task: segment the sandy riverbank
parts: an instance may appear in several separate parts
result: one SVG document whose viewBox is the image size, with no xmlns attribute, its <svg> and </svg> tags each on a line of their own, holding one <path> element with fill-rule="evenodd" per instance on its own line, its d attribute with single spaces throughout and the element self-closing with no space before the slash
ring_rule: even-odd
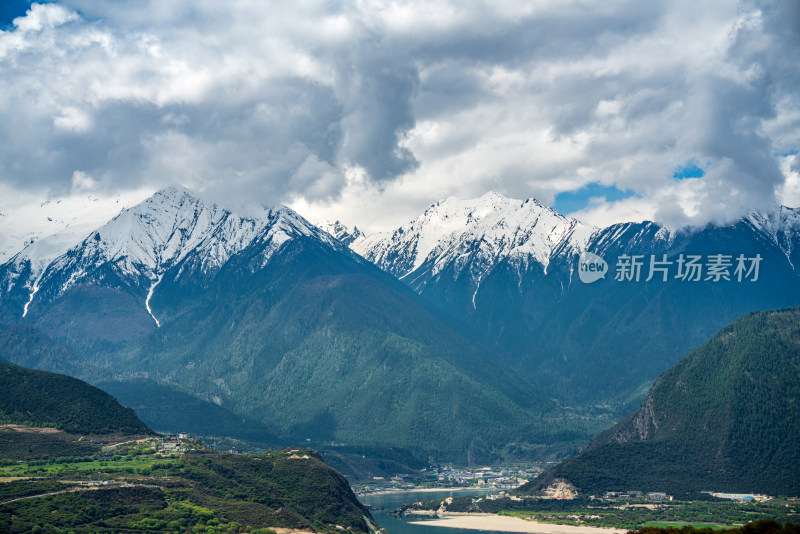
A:
<svg viewBox="0 0 800 534">
<path fill-rule="evenodd" d="M 530 521 L 514 517 L 494 515 L 461 515 L 457 516 L 447 516 L 441 519 L 411 522 L 411 524 L 422 525 L 433 527 L 445 527 L 485 531 L 496 531 L 533 534 L 623 534 L 628 531 L 621 529 L 604 528 L 584 526 L 560 525 Z"/>
<path fill-rule="evenodd" d="M 316 534 L 309 530 L 300 530 L 281 527 L 269 527 L 273 530 L 278 534 Z"/>
</svg>

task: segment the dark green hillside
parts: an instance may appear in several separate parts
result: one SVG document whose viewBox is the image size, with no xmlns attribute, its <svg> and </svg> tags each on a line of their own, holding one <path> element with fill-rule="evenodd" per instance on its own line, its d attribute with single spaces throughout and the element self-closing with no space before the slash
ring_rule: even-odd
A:
<svg viewBox="0 0 800 534">
<path fill-rule="evenodd" d="M 584 493 L 599 493 L 610 490 L 664 491 L 683 494 L 705 490 L 792 495 L 800 495 L 800 450 L 797 439 L 800 434 L 800 307 L 778 311 L 753 313 L 735 321 L 658 378 L 640 408 L 619 424 L 596 437 L 581 454 L 555 467 L 524 487 L 523 491 L 534 492 L 558 478 L 566 479 Z"/>
<path fill-rule="evenodd" d="M 135 434 L 148 434 L 152 432 L 136 416 L 133 410 L 123 407 L 110 395 L 77 379 L 48 372 L 31 370 L 8 364 L 0 363 L 0 420 L 4 423 L 15 423 L 33 426 L 51 426 L 70 433 L 85 434 L 107 434 L 112 433 Z"/>
<path fill-rule="evenodd" d="M 545 422 L 542 416 L 552 405 L 428 313 L 411 291 L 371 265 L 298 239 L 292 242 L 262 270 L 253 273 L 253 262 L 261 263 L 259 251 L 231 260 L 212 282 L 198 288 L 166 274 L 151 302 L 162 320 L 162 327 L 143 343 L 130 347 L 116 359 L 123 372 L 147 371 L 151 377 L 250 418 L 256 419 L 279 434 L 314 442 L 405 447 L 451 459 L 482 462 L 492 458 L 493 450 L 509 442 L 578 441 L 589 437 L 584 422 L 557 434 L 551 429 L 570 425 Z M 175 267 L 175 272 L 191 268 L 182 264 Z"/>
<path fill-rule="evenodd" d="M 761 520 L 750 522 L 740 527 L 714 530 L 708 527 L 699 527 L 685 526 L 681 528 L 673 527 L 663 527 L 647 526 L 636 531 L 639 534 L 746 534 L 800 534 L 800 525 L 794 523 L 788 522 L 782 524 L 777 521 L 769 519 L 761 519 Z"/>
<path fill-rule="evenodd" d="M 88 360 L 78 353 L 71 347 L 63 343 L 55 341 L 38 329 L 25 325 L 0 326 L 0 360 L 27 368 L 43 370 L 93 381 L 111 378 L 111 372 Z"/>
<path fill-rule="evenodd" d="M 156 431 L 175 434 L 186 433 L 196 436 L 211 437 L 227 437 L 259 444 L 265 447 L 273 447 L 281 443 L 278 438 L 258 421 L 240 416 L 222 407 L 152 381 L 142 380 L 100 382 L 97 386 L 111 394 L 123 404 L 135 410 L 138 417 Z"/>
</svg>

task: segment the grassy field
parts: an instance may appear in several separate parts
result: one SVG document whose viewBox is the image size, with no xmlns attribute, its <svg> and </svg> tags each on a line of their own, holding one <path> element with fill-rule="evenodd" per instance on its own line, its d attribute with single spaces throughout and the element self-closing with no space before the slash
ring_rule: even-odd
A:
<svg viewBox="0 0 800 534">
<path fill-rule="evenodd" d="M 651 522 L 647 522 L 642 526 L 647 526 L 665 528 L 682 528 L 688 526 L 698 529 L 703 528 L 710 528 L 713 530 L 718 530 L 732 528 L 738 525 L 726 525 L 713 523 L 691 522 L 662 522 L 655 521 Z"/>
<path fill-rule="evenodd" d="M 212 451 L 192 440 L 146 438 L 115 445 L 98 445 L 92 456 L 62 456 L 37 459 L 0 461 L 0 479 L 10 480 L 0 483 L 0 532 L 16 533 L 37 532 L 59 533 L 102 532 L 202 532 L 209 534 L 248 532 L 270 533 L 269 526 L 333 534 L 366 534 L 370 529 L 363 517 L 369 514 L 357 501 L 344 478 L 330 468 L 315 451 L 272 451 L 258 455 L 239 455 Z"/>
</svg>

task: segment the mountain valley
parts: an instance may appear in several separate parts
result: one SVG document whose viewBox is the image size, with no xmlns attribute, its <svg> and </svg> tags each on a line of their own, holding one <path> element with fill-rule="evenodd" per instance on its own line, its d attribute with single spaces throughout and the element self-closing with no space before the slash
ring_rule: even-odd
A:
<svg viewBox="0 0 800 534">
<path fill-rule="evenodd" d="M 268 208 L 245 218 L 218 206 L 208 206 L 187 191 L 171 187 L 130 208 L 55 259 L 41 262 L 29 246 L 0 267 L 0 343 L 7 339 L 5 360 L 81 377 L 121 396 L 159 430 L 234 437 L 267 446 L 299 440 L 326 446 L 397 448 L 421 458 L 477 463 L 496 461 L 525 449 L 533 460 L 559 458 L 576 451 L 593 436 L 637 407 L 655 378 L 729 321 L 750 311 L 775 309 L 800 303 L 797 265 L 800 215 L 789 207 L 752 215 L 732 224 L 677 230 L 646 222 L 594 228 L 554 212 L 533 199 L 515 201 L 493 192 L 472 200 L 447 199 L 433 205 L 416 220 L 392 232 L 368 235 L 337 222 L 316 227 L 288 208 Z M 580 280 L 581 261 L 588 251 L 606 263 L 605 276 L 589 284 Z M 678 271 L 690 258 L 699 258 L 702 276 L 689 280 Z M 722 276 L 710 277 L 711 261 L 720 254 L 727 263 Z M 636 278 L 621 271 L 626 258 L 640 262 Z M 738 256 L 750 268 L 736 274 Z"/>
</svg>

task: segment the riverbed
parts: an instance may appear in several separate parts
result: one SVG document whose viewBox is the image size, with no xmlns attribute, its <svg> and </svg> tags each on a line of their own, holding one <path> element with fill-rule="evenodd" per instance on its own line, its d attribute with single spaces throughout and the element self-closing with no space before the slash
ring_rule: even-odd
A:
<svg viewBox="0 0 800 534">
<path fill-rule="evenodd" d="M 407 503 L 422 501 L 439 500 L 451 496 L 462 496 L 483 495 L 495 492 L 491 490 L 468 489 L 464 490 L 429 491 L 408 491 L 380 494 L 372 494 L 359 497 L 362 502 L 370 505 L 373 509 L 371 513 L 376 522 L 391 534 L 476 534 L 476 530 L 485 534 L 622 534 L 624 530 L 539 523 L 516 518 L 490 515 L 480 515 L 476 516 L 464 515 L 428 519 L 420 516 L 412 516 L 398 517 L 388 513 Z"/>
</svg>

